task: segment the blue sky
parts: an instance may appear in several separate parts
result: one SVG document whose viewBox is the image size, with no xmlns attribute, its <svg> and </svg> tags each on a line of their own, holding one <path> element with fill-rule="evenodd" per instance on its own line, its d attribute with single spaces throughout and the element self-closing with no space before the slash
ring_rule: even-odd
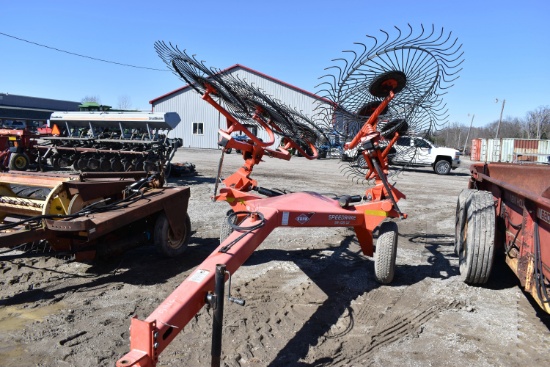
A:
<svg viewBox="0 0 550 367">
<path fill-rule="evenodd" d="M 449 122 L 469 124 L 474 114 L 474 126 L 482 126 L 499 119 L 502 100 L 506 100 L 503 117 L 524 118 L 527 112 L 550 104 L 550 3 L 546 0 L 410 1 L 401 0 L 387 1 L 297 1 L 183 1 L 116 1 L 40 0 L 14 1 L 2 0 L 0 4 L 0 32 L 41 44 L 80 54 L 121 63 L 160 69 L 166 69 L 153 47 L 154 42 L 160 40 L 173 43 L 204 60 L 207 65 L 222 69 L 238 63 L 314 93 L 325 68 L 333 65 L 332 59 L 343 56 L 342 51 L 353 48 L 353 43 L 366 41 L 365 34 L 380 36 L 380 29 L 391 31 L 395 25 L 403 29 L 410 23 L 416 30 L 422 24 L 451 31 L 463 45 L 465 62 L 460 77 L 445 98 L 450 114 Z M 170 72 L 125 67 L 65 54 L 0 35 L 0 92 L 38 97 L 78 101 L 87 96 L 98 96 L 102 103 L 116 107 L 121 97 L 129 98 L 133 108 L 150 110 L 150 100 L 180 87 L 184 84 Z"/>
</svg>

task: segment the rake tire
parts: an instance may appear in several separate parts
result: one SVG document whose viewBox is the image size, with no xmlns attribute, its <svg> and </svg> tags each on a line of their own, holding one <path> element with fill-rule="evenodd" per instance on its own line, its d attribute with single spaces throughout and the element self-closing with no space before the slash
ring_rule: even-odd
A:
<svg viewBox="0 0 550 367">
<path fill-rule="evenodd" d="M 375 276 L 377 281 L 382 284 L 387 284 L 391 283 L 394 277 L 396 260 L 397 247 L 398 229 L 397 223 L 393 222 L 385 222 L 380 225 L 378 240 L 376 242 L 376 250 L 374 256 L 374 260 Z"/>
</svg>

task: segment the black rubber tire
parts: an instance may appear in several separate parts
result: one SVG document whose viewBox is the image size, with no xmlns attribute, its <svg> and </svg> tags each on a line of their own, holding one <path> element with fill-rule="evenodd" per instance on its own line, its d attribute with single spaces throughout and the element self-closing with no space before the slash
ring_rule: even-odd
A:
<svg viewBox="0 0 550 367">
<path fill-rule="evenodd" d="M 484 284 L 488 281 L 492 268 L 494 256 L 495 223 L 496 217 L 495 213 L 494 200 L 492 193 L 485 191 L 472 191 L 465 199 L 464 208 L 464 219 L 458 232 L 463 236 L 460 242 L 458 251 L 460 276 L 461 280 L 470 284 Z"/>
<path fill-rule="evenodd" d="M 220 237 L 219 235 L 220 244 L 228 238 L 229 236 L 233 231 L 234 230 L 229 223 L 229 216 L 235 212 L 233 210 L 229 210 L 226 214 L 226 215 L 223 219 L 220 226 Z M 236 224 L 237 220 L 237 216 L 233 216 L 232 219 L 233 224 Z"/>
<path fill-rule="evenodd" d="M 440 159 L 435 163 L 434 168 L 434 172 L 440 175 L 446 175 L 450 173 L 451 169 L 451 162 L 448 161 L 444 159 Z"/>
<path fill-rule="evenodd" d="M 465 189 L 460 192 L 458 197 L 455 215 L 455 231 L 454 250 L 456 255 L 458 255 L 462 248 L 465 235 L 464 232 L 466 217 L 466 212 L 465 208 L 466 206 L 466 202 L 469 198 L 476 190 L 469 189 Z"/>
<path fill-rule="evenodd" d="M 172 232 L 167 218 L 164 212 L 161 212 L 157 218 L 154 230 L 154 244 L 157 251 L 159 254 L 169 257 L 176 257 L 184 253 L 188 246 L 191 233 L 191 222 L 188 214 L 185 213 L 183 233 L 179 238 L 174 238 L 174 234 Z"/>
<path fill-rule="evenodd" d="M 226 154 L 231 154 L 233 149 L 231 148 L 227 149 L 225 151 Z"/>
<path fill-rule="evenodd" d="M 31 186 L 19 185 L 10 184 L 10 188 L 15 195 L 19 198 L 34 199 L 41 200 L 45 200 L 51 192 L 51 189 L 47 188 L 35 187 Z"/>
<path fill-rule="evenodd" d="M 397 250 L 398 228 L 397 223 L 393 222 L 385 222 L 381 224 L 379 231 L 379 235 L 376 241 L 376 247 L 374 255 L 374 260 L 375 276 L 377 281 L 382 284 L 389 284 L 393 280 L 395 272 L 396 256 Z"/>
<path fill-rule="evenodd" d="M 14 153 L 10 155 L 9 165 L 9 169 L 12 170 L 24 171 L 28 168 L 30 161 L 29 157 L 24 153 Z"/>
</svg>

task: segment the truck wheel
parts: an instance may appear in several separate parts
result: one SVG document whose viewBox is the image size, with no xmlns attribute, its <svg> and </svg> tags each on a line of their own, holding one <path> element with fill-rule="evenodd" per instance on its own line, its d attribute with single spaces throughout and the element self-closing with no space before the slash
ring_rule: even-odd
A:
<svg viewBox="0 0 550 367">
<path fill-rule="evenodd" d="M 398 227 L 395 222 L 385 222 L 380 225 L 378 240 L 376 242 L 376 250 L 374 256 L 375 277 L 378 282 L 384 284 L 388 284 L 393 280 L 395 269 L 397 247 Z"/>
<path fill-rule="evenodd" d="M 464 282 L 471 284 L 483 284 L 487 282 L 493 265 L 495 229 L 495 211 L 493 197 L 492 193 L 485 191 L 472 191 L 465 199 L 464 208 L 465 215 L 458 233 L 463 236 L 459 239 L 458 249 L 460 277 Z"/>
<path fill-rule="evenodd" d="M 187 249 L 191 233 L 191 222 L 187 212 L 185 215 L 183 230 L 181 236 L 176 238 L 170 227 L 168 220 L 164 212 L 161 212 L 157 218 L 154 230 L 154 244 L 158 252 L 163 255 L 169 257 L 175 257 L 181 255 Z"/>
<path fill-rule="evenodd" d="M 225 150 L 226 155 L 227 154 L 231 154 L 233 149 L 231 148 L 229 148 Z"/>
<path fill-rule="evenodd" d="M 24 171 L 28 168 L 29 164 L 29 157 L 24 153 L 14 153 L 10 155 L 9 165 L 9 169 L 13 170 Z"/>
<path fill-rule="evenodd" d="M 434 166 L 434 170 L 437 174 L 442 175 L 448 175 L 451 170 L 451 163 L 445 159 L 441 159 L 436 162 Z"/>
<path fill-rule="evenodd" d="M 219 238 L 220 240 L 220 244 L 232 233 L 234 229 L 233 228 L 229 223 L 229 216 L 235 212 L 233 210 L 229 210 L 226 214 L 221 223 L 220 230 L 220 234 Z M 236 224 L 237 220 L 237 216 L 233 216 L 231 219 L 233 224 Z"/>
<path fill-rule="evenodd" d="M 455 233 L 454 250 L 456 255 L 458 255 L 462 248 L 465 234 L 463 233 L 464 229 L 464 224 L 466 220 L 466 212 L 465 208 L 466 206 L 466 202 L 469 198 L 476 190 L 469 189 L 465 189 L 460 192 L 458 197 L 455 215 Z"/>
</svg>

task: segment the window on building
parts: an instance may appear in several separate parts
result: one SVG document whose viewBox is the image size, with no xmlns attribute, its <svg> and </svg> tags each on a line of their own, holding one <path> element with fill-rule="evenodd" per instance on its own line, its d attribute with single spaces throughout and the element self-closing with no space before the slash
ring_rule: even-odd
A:
<svg viewBox="0 0 550 367">
<path fill-rule="evenodd" d="M 193 135 L 203 135 L 204 133 L 204 123 L 200 122 L 201 123 L 193 123 Z"/>
</svg>

